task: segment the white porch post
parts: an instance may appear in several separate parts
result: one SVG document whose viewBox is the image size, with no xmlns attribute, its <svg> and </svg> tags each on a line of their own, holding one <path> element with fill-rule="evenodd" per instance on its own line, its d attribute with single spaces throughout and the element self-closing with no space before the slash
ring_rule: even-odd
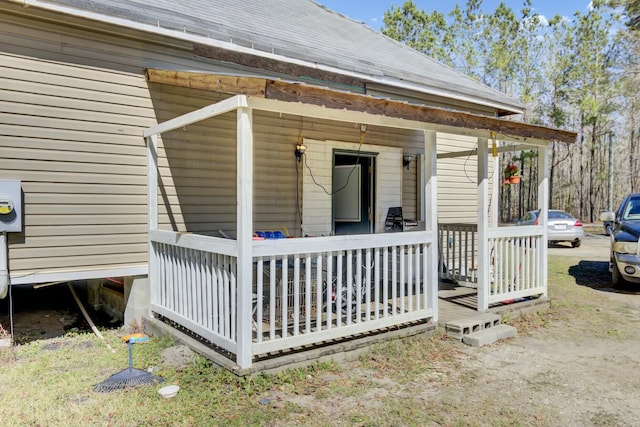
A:
<svg viewBox="0 0 640 427">
<path fill-rule="evenodd" d="M 477 200 L 478 236 L 478 311 L 483 312 L 488 311 L 488 306 L 490 283 L 490 256 L 488 238 L 488 195 L 488 140 L 485 138 L 478 138 L 478 177 Z"/>
<path fill-rule="evenodd" d="M 433 233 L 433 243 L 429 246 L 425 255 L 427 259 L 424 262 L 428 269 L 428 278 L 425 274 L 424 280 L 427 285 L 425 293 L 426 302 L 426 306 L 433 309 L 433 321 L 437 323 L 438 317 L 438 285 L 439 281 L 438 266 L 438 240 L 437 197 L 437 135 L 435 131 L 425 131 L 425 145 L 424 150 L 425 154 L 424 169 L 424 195 L 422 210 L 425 222 L 425 229 Z"/>
<path fill-rule="evenodd" d="M 491 218 L 490 227 L 494 228 L 498 227 L 500 205 L 499 204 L 499 189 L 502 184 L 502 172 L 499 165 L 499 158 L 496 151 L 495 156 L 492 150 L 493 174 L 492 182 L 491 203 Z"/>
<path fill-rule="evenodd" d="M 147 207 L 148 235 L 153 231 L 158 230 L 158 180 L 157 157 L 157 143 L 158 135 L 154 134 L 146 138 L 147 152 Z M 152 241 L 148 237 L 148 277 L 150 288 L 150 300 L 154 302 L 158 302 L 158 292 L 156 284 L 158 267 L 157 266 L 157 260 L 153 252 Z"/>
<path fill-rule="evenodd" d="M 544 292 L 543 296 L 547 297 L 548 258 L 547 260 L 548 246 L 548 236 L 547 223 L 549 204 L 549 168 L 548 164 L 549 148 L 539 148 L 538 153 L 538 206 L 540 210 L 539 221 L 538 225 L 542 227 L 543 233 L 541 241 L 542 249 L 542 254 L 539 266 L 540 270 L 537 274 L 541 281 L 540 285 L 544 286 Z"/>
<path fill-rule="evenodd" d="M 252 274 L 253 196 L 253 151 L 252 112 L 250 108 L 242 107 L 237 110 L 237 288 L 237 358 L 236 362 L 241 369 L 250 368 L 252 360 Z"/>
</svg>

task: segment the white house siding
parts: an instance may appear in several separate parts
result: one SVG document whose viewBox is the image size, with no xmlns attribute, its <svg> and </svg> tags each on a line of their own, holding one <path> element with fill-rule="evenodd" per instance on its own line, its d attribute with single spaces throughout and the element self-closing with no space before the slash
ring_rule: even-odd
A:
<svg viewBox="0 0 640 427">
<path fill-rule="evenodd" d="M 306 154 L 305 167 L 303 171 L 303 187 L 304 191 L 303 210 L 304 234 L 315 235 L 328 235 L 333 232 L 331 215 L 332 203 L 332 183 L 333 149 L 341 149 L 355 151 L 359 150 L 359 143 L 329 140 L 306 140 L 307 150 Z M 403 147 L 379 145 L 369 140 L 367 144 L 361 147 L 361 151 L 376 153 L 376 171 L 375 232 L 380 232 L 384 230 L 384 223 L 389 207 L 404 206 L 404 199 L 402 165 Z M 405 210 L 415 214 L 416 190 L 415 173 L 409 177 L 409 189 L 405 192 L 412 195 L 408 198 L 411 203 Z M 404 141 L 409 149 L 417 149 L 411 146 L 412 139 L 408 131 L 402 138 L 385 138 L 384 144 L 397 145 L 399 141 Z"/>
<path fill-rule="evenodd" d="M 10 269 L 13 278 L 27 277 L 35 273 L 52 273 L 65 270 L 107 269 L 146 263 L 145 149 L 140 137 L 143 128 L 155 123 L 143 76 L 85 67 L 21 56 L 0 54 L 0 178 L 21 180 L 24 194 L 24 234 L 10 234 Z"/>
<path fill-rule="evenodd" d="M 230 113 L 210 119 L 164 134 L 158 144 L 159 188 L 159 229 L 190 232 L 218 236 L 218 230 L 230 231 L 235 228 L 236 196 L 236 117 L 235 113 Z M 222 100 L 223 96 L 216 93 L 155 84 L 150 84 L 149 89 L 158 121 L 161 122 Z"/>
<path fill-rule="evenodd" d="M 20 179 L 24 195 L 24 232 L 9 234 L 9 266 L 13 283 L 32 283 L 77 273 L 87 278 L 101 271 L 119 272 L 138 271 L 146 266 L 146 155 L 142 131 L 157 122 L 144 75 L 145 63 L 165 64 L 176 59 L 169 51 L 156 45 L 34 21 L 0 11 L 0 179 Z"/>
<path fill-rule="evenodd" d="M 437 164 L 438 168 L 438 218 L 441 223 L 477 223 L 477 154 L 469 156 L 439 159 Z M 438 153 L 446 153 L 473 150 L 477 148 L 477 138 L 442 133 L 438 133 L 437 138 Z M 489 174 L 493 170 L 490 156 L 489 167 Z"/>
</svg>

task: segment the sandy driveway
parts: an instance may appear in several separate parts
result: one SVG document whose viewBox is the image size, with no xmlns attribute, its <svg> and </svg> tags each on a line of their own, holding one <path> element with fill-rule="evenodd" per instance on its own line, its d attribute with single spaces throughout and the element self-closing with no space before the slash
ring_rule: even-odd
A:
<svg viewBox="0 0 640 427">
<path fill-rule="evenodd" d="M 467 366 L 476 368 L 479 375 L 474 392 L 470 394 L 503 396 L 509 400 L 509 405 L 524 413 L 523 425 L 533 424 L 567 426 L 636 426 L 640 425 L 640 335 L 637 330 L 640 319 L 640 292 L 630 291 L 620 292 L 612 290 L 608 282 L 609 238 L 603 235 L 588 235 L 579 249 L 559 245 L 549 249 L 549 259 L 556 257 L 568 257 L 568 270 L 549 274 L 551 309 L 546 316 L 548 325 L 534 329 L 515 338 L 480 349 L 465 349 L 470 358 Z M 560 282 L 565 274 L 575 277 L 574 285 L 555 287 L 554 280 Z"/>
</svg>

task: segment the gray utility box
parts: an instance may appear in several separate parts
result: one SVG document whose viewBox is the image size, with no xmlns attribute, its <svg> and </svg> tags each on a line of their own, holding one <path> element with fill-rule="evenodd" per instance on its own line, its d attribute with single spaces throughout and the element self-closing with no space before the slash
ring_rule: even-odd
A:
<svg viewBox="0 0 640 427">
<path fill-rule="evenodd" d="M 22 219 L 23 215 L 22 208 L 22 204 L 21 181 L 17 180 L 0 180 L 0 232 L 22 232 Z"/>
</svg>

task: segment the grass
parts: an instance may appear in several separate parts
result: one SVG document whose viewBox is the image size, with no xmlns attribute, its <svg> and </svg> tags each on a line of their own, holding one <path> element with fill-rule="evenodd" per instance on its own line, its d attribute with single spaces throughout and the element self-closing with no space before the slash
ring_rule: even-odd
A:
<svg viewBox="0 0 640 427">
<path fill-rule="evenodd" d="M 3 426 L 45 425 L 50 426 L 107 426 L 296 425 L 346 425 L 369 426 L 381 425 L 514 426 L 544 426 L 557 424 L 556 414 L 540 401 L 514 406 L 502 391 L 491 393 L 491 384 L 479 383 L 479 370 L 473 367 L 475 353 L 440 333 L 390 341 L 376 345 L 354 362 L 316 364 L 303 369 L 288 370 L 275 375 L 239 378 L 199 357 L 186 367 L 178 369 L 165 367 L 157 373 L 165 379 L 163 385 L 176 384 L 182 388 L 174 399 L 163 399 L 157 392 L 161 385 L 151 385 L 110 393 L 93 392 L 94 385 L 128 366 L 128 347 L 120 340 L 121 330 L 104 330 L 105 343 L 90 333 L 70 333 L 57 338 L 35 341 L 0 351 L 0 416 Z M 540 335 L 566 324 L 573 325 L 561 332 L 566 339 L 577 341 L 595 339 L 622 340 L 628 337 L 627 328 L 633 321 L 628 309 L 598 310 L 605 297 L 587 279 L 601 280 L 597 270 L 584 272 L 579 259 L 558 257 L 549 259 L 549 289 L 552 305 L 550 311 L 506 319 L 516 326 L 520 335 Z M 135 367 L 162 366 L 161 351 L 176 343 L 166 338 L 153 338 L 147 343 L 134 345 L 133 359 Z M 524 384 L 535 391 L 557 386 L 555 376 L 546 370 L 533 381 Z M 603 411 L 591 414 L 593 425 L 614 425 L 618 420 L 614 414 Z M 487 392 L 465 394 L 466 390 L 485 388 Z M 116 354 L 111 353 L 106 343 L 116 350 Z"/>
<path fill-rule="evenodd" d="M 157 394 L 160 385 L 148 385 L 124 391 L 97 393 L 92 390 L 95 384 L 127 367 L 127 346 L 118 340 L 119 330 L 103 331 L 106 340 L 118 353 L 112 354 L 104 343 L 92 334 L 69 334 L 58 338 L 31 342 L 0 353 L 0 416 L 5 426 L 42 425 L 55 426 L 82 425 L 121 426 L 151 425 L 158 426 L 240 425 L 395 425 L 422 425 L 433 423 L 452 425 L 466 425 L 464 414 L 472 415 L 454 398 L 433 401 L 421 393 L 415 394 L 414 390 L 447 390 L 451 387 L 475 383 L 474 371 L 461 369 L 462 354 L 457 344 L 439 334 L 429 337 L 416 337 L 379 344 L 348 369 L 333 363 L 316 364 L 304 369 L 288 370 L 276 375 L 239 378 L 224 370 L 215 368 L 202 357 L 181 370 L 165 368 L 158 373 L 165 379 L 164 384 L 178 384 L 181 388 L 176 398 L 165 400 Z M 149 343 L 134 345 L 134 367 L 161 366 L 160 351 L 174 344 L 171 340 L 152 338 Z M 340 411 L 340 419 L 332 419 L 332 411 L 345 399 L 358 403 Z M 502 408 L 502 415 L 496 415 L 496 425 L 510 425 L 511 413 Z"/>
</svg>

